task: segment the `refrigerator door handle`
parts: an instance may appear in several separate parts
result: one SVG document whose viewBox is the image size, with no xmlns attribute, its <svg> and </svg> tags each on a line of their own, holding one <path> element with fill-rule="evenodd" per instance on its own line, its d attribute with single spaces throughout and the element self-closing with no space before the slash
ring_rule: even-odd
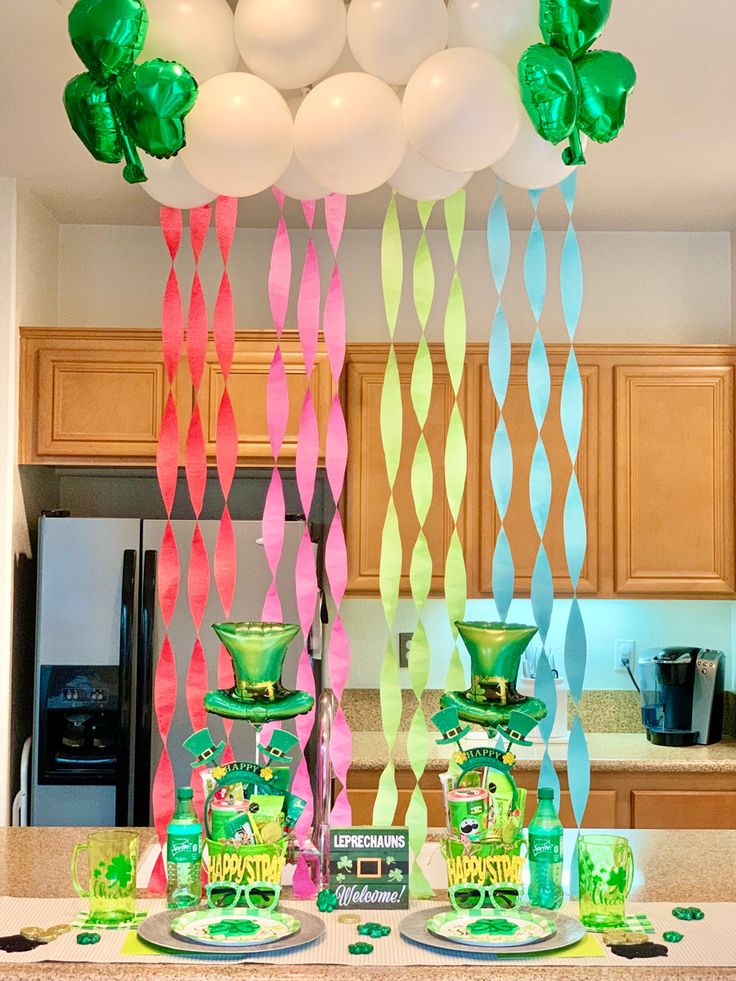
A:
<svg viewBox="0 0 736 981">
<path fill-rule="evenodd" d="M 144 554 L 138 627 L 138 655 L 136 677 L 136 701 L 135 758 L 133 784 L 133 824 L 138 827 L 148 827 L 150 820 L 151 751 L 154 647 L 154 628 L 158 553 L 154 550 L 146 550 Z"/>
<path fill-rule="evenodd" d="M 133 639 L 133 624 L 135 609 L 135 589 L 137 554 L 136 550 L 128 549 L 123 552 L 123 566 L 121 592 L 118 697 L 118 744 L 115 807 L 115 822 L 117 826 L 128 826 L 130 822 L 128 808 L 130 776 L 130 754 Z"/>
</svg>

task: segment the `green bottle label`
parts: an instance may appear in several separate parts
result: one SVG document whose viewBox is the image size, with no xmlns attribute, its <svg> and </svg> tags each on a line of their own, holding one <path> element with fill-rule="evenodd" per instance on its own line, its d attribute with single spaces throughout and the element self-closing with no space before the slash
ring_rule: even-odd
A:
<svg viewBox="0 0 736 981">
<path fill-rule="evenodd" d="M 167 852 L 168 862 L 181 863 L 198 862 L 201 857 L 201 848 L 199 838 L 194 836 L 180 837 L 169 836 L 167 844 Z"/>
<path fill-rule="evenodd" d="M 561 839 L 553 839 L 546 836 L 539 836 L 530 831 L 529 836 L 529 860 L 539 863 L 554 864 L 562 862 Z"/>
</svg>

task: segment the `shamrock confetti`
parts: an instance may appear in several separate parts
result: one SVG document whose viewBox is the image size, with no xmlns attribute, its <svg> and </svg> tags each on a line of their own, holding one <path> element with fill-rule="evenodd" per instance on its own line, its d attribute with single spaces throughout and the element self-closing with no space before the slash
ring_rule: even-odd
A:
<svg viewBox="0 0 736 981">
<path fill-rule="evenodd" d="M 348 945 L 348 952 L 354 955 L 368 955 L 374 952 L 374 948 L 372 944 L 365 942 L 357 942 Z"/>
<path fill-rule="evenodd" d="M 338 904 L 337 897 L 334 891 L 327 889 L 323 889 L 318 893 L 317 900 L 317 907 L 320 912 L 332 912 L 336 909 Z"/>
<path fill-rule="evenodd" d="M 679 943 L 683 939 L 684 935 L 676 931 L 666 931 L 663 935 L 663 939 L 668 943 Z"/>
<path fill-rule="evenodd" d="M 76 943 L 80 945 L 92 945 L 96 944 L 101 940 L 101 936 L 98 932 L 82 932 L 76 935 Z"/>
<path fill-rule="evenodd" d="M 703 911 L 696 907 L 677 907 L 672 910 L 672 915 L 679 920 L 690 921 L 702 920 L 705 915 Z"/>
<path fill-rule="evenodd" d="M 391 927 L 375 922 L 367 922 L 357 926 L 357 931 L 360 935 L 369 936 L 373 939 L 378 939 L 390 935 L 391 931 Z"/>
<path fill-rule="evenodd" d="M 64 105 L 72 128 L 94 158 L 107 163 L 127 162 L 122 175 L 129 184 L 147 180 L 137 149 L 159 158 L 170 158 L 185 145 L 183 120 L 193 106 L 197 95 L 197 83 L 188 71 L 177 63 L 156 58 L 136 65 L 136 60 L 143 47 L 148 27 L 148 15 L 143 0 L 77 0 L 69 15 L 69 32 L 73 47 L 88 70 L 70 80 L 64 91 Z"/>
</svg>

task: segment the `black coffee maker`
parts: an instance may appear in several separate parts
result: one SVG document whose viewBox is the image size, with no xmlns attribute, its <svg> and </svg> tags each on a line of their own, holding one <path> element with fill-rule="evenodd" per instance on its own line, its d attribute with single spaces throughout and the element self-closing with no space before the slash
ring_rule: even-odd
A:
<svg viewBox="0 0 736 981">
<path fill-rule="evenodd" d="M 722 735 L 725 660 L 723 652 L 691 647 L 670 647 L 647 652 L 639 658 L 638 665 L 642 720 L 649 741 L 657 745 L 680 746 L 720 742 Z"/>
</svg>

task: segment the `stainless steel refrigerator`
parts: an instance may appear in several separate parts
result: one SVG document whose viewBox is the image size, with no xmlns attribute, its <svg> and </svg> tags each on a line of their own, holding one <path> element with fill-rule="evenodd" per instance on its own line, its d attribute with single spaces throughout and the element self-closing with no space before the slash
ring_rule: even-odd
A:
<svg viewBox="0 0 736 981">
<path fill-rule="evenodd" d="M 35 684 L 30 816 L 31 825 L 149 825 L 150 786 L 162 749 L 152 705 L 152 690 L 164 629 L 156 589 L 157 554 L 166 524 L 161 520 L 42 517 L 39 532 Z M 167 743 L 177 785 L 189 784 L 192 758 L 180 745 L 192 731 L 184 695 L 189 660 L 195 636 L 187 599 L 188 559 L 194 521 L 173 521 L 180 562 L 180 588 L 169 634 L 176 662 L 179 695 Z M 232 619 L 258 619 L 271 578 L 262 544 L 260 521 L 235 521 L 238 572 Z M 277 579 L 284 621 L 298 623 L 294 573 L 298 546 L 305 526 L 302 520 L 286 523 L 284 546 Z M 219 643 L 209 625 L 224 618 L 213 576 L 201 633 L 211 687 L 216 687 Z M 256 740 L 250 725 L 234 725 L 230 739 L 237 758 L 253 758 Z M 286 687 L 293 687 L 302 640 L 299 634 L 288 651 L 283 677 Z M 212 566 L 218 521 L 203 521 L 200 525 Z M 209 715 L 208 724 L 216 742 L 223 736 L 222 719 Z"/>
</svg>

